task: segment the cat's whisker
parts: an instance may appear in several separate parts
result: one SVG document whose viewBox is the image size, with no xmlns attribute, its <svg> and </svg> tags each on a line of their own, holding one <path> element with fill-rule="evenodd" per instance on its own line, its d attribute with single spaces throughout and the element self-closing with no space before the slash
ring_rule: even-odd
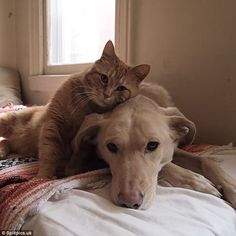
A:
<svg viewBox="0 0 236 236">
<path fill-rule="evenodd" d="M 81 100 L 86 98 L 87 97 L 75 96 L 72 98 L 72 103 L 74 104 L 78 104 Z"/>
<path fill-rule="evenodd" d="M 85 105 L 83 104 L 89 101 L 90 100 L 94 100 L 92 99 L 97 98 L 98 94 L 97 94 L 93 92 L 89 92 L 83 95 L 85 96 L 82 98 L 81 99 L 81 94 L 77 94 L 74 98 L 74 102 L 80 105 Z"/>
<path fill-rule="evenodd" d="M 91 99 L 91 98 L 90 96 L 82 97 L 82 98 L 78 96 L 78 100 L 77 98 L 74 102 L 75 106 L 72 112 L 73 115 L 79 108 L 80 110 L 82 106 L 83 108 L 85 104 L 86 105 Z"/>
<path fill-rule="evenodd" d="M 96 93 L 91 91 L 92 92 L 87 91 L 89 92 L 78 93 L 78 95 L 98 95 Z"/>
<path fill-rule="evenodd" d="M 83 105 L 89 101 L 90 99 L 87 97 L 83 97 L 85 98 L 81 98 L 76 101 L 75 102 L 75 106 L 78 107 Z"/>
<path fill-rule="evenodd" d="M 79 97 L 72 102 L 75 104 L 75 107 L 83 106 L 91 99 L 87 96 L 82 98 L 80 97 L 79 99 Z"/>
<path fill-rule="evenodd" d="M 85 91 L 83 92 L 78 92 L 74 95 L 75 99 L 76 97 L 80 97 L 82 95 L 96 95 L 94 96 L 98 95 L 93 91 Z"/>
<path fill-rule="evenodd" d="M 80 100 L 79 103 L 80 106 L 83 106 L 87 104 L 87 102 L 91 100 L 88 96 L 87 98 Z"/>
</svg>

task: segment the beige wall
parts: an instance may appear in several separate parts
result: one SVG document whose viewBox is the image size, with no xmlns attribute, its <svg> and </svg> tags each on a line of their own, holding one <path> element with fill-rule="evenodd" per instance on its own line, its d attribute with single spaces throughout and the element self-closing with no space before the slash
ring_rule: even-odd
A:
<svg viewBox="0 0 236 236">
<path fill-rule="evenodd" d="M 230 0 L 224 1 L 220 0 L 135 0 L 133 12 L 132 33 L 132 61 L 134 64 L 144 62 L 150 63 L 152 68 L 151 70 L 150 79 L 158 82 L 166 87 L 171 94 L 177 106 L 189 117 L 196 123 L 198 132 L 197 139 L 203 142 L 224 144 L 233 140 L 236 144 L 236 24 L 236 0 Z"/>
<path fill-rule="evenodd" d="M 0 0 L 0 66 L 4 66 L 14 68 L 16 67 L 16 47 L 15 26 L 15 0 Z"/>
</svg>

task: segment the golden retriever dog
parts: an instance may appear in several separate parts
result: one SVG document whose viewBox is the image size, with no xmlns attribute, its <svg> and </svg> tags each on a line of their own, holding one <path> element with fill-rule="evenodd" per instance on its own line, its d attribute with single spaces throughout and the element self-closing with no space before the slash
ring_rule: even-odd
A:
<svg viewBox="0 0 236 236">
<path fill-rule="evenodd" d="M 162 90 L 157 94 L 162 93 L 162 100 L 161 104 L 168 105 L 169 101 L 168 95 L 162 88 L 148 85 L 145 85 L 140 91 L 147 96 L 139 95 L 118 106 L 110 113 L 102 115 L 95 114 L 88 116 L 74 140 L 74 155 L 71 160 L 68 172 L 70 174 L 77 173 L 76 166 L 78 162 L 77 154 L 80 150 L 81 143 L 85 140 L 89 140 L 95 143 L 98 155 L 109 165 L 112 176 L 111 196 L 114 203 L 125 207 L 137 209 L 147 209 L 151 204 L 156 193 L 157 182 L 158 178 L 164 180 L 164 183 L 173 186 L 186 188 L 212 194 L 216 196 L 222 196 L 216 188 L 220 189 L 223 193 L 226 200 L 230 202 L 235 209 L 236 205 L 236 182 L 221 169 L 217 162 L 208 158 L 203 158 L 195 156 L 178 149 L 178 145 L 189 144 L 193 141 L 196 131 L 194 123 L 189 120 L 175 107 L 163 107 L 158 104 L 159 98 L 154 102 L 155 95 L 152 91 Z"/>
</svg>

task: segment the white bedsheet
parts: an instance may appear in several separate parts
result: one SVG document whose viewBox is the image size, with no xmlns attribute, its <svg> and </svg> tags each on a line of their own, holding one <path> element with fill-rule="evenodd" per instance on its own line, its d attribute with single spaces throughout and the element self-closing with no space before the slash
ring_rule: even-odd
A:
<svg viewBox="0 0 236 236">
<path fill-rule="evenodd" d="M 153 205 L 150 209 L 143 211 L 123 208 L 116 206 L 111 202 L 109 192 L 110 184 L 100 189 L 89 192 L 78 190 L 73 190 L 61 196 L 59 200 L 52 199 L 45 204 L 40 210 L 39 214 L 27 220 L 23 228 L 26 229 L 34 229 L 34 236 L 47 236 L 51 235 L 60 236 L 80 235 L 93 236 L 93 235 L 100 236 L 130 236 L 128 235 L 156 236 L 236 236 L 236 212 L 222 200 L 210 195 L 184 189 L 168 187 L 158 187 L 156 199 Z M 226 161 L 223 166 L 228 168 L 234 176 L 236 172 L 236 150 L 231 151 L 222 151 L 216 155 L 220 158 L 223 154 Z"/>
</svg>

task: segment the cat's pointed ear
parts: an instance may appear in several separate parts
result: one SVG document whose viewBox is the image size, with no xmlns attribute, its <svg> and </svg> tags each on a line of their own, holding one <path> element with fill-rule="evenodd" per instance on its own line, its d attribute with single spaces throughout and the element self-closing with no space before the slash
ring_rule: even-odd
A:
<svg viewBox="0 0 236 236">
<path fill-rule="evenodd" d="M 102 56 L 109 57 L 114 57 L 116 56 L 115 51 L 114 45 L 113 44 L 111 40 L 109 40 L 106 44 L 103 50 Z"/>
<path fill-rule="evenodd" d="M 141 64 L 141 65 L 136 66 L 131 69 L 131 70 L 137 77 L 140 83 L 146 76 L 147 76 L 150 71 L 150 65 L 145 64 Z"/>
</svg>

